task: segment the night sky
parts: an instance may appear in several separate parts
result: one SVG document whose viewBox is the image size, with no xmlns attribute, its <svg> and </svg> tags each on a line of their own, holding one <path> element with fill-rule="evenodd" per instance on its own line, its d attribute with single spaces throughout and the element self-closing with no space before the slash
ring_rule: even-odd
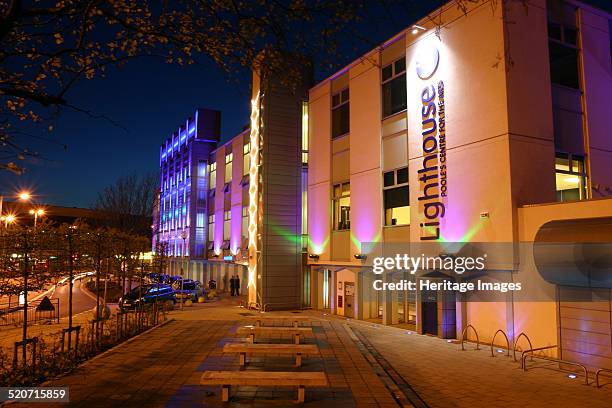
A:
<svg viewBox="0 0 612 408">
<path fill-rule="evenodd" d="M 191 115 L 197 107 L 210 108 L 222 111 L 222 140 L 228 140 L 239 132 L 249 120 L 250 76 L 247 71 L 236 73 L 229 77 L 214 64 L 204 60 L 195 65 L 184 67 L 169 65 L 160 60 L 148 58 L 130 62 L 123 68 L 110 71 L 106 77 L 77 83 L 68 95 L 69 101 L 78 106 L 109 117 L 125 128 L 119 127 L 103 119 L 94 119 L 82 113 L 64 110 L 52 133 L 46 135 L 60 144 L 37 141 L 29 144 L 41 154 L 41 158 L 28 162 L 26 175 L 16 176 L 4 171 L 0 172 L 0 183 L 4 195 L 21 188 L 31 189 L 37 202 L 74 207 L 92 207 L 98 192 L 121 176 L 158 170 L 159 145 Z M 381 10 L 377 18 L 373 14 L 361 23 L 363 31 L 374 44 L 382 42 L 443 2 L 439 1 L 406 3 L 394 10 Z M 317 80 L 321 79 L 370 49 L 372 44 L 346 44 L 335 68 L 317 72 Z M 590 1 L 610 11 L 612 6 L 608 0 Z"/>
</svg>

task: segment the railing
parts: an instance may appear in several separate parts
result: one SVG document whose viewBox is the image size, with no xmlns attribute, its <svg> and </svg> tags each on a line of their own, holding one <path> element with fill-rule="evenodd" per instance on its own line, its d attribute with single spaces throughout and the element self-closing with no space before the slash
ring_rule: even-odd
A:
<svg viewBox="0 0 612 408">
<path fill-rule="evenodd" d="M 521 354 L 521 368 L 524 368 L 524 361 L 523 357 L 528 353 L 532 353 L 531 354 L 533 358 L 533 352 L 536 351 L 540 351 L 555 348 L 559 347 L 556 345 L 550 345 L 552 346 L 547 346 L 536 348 L 532 348 L 528 350 L 523 351 Z"/>
<path fill-rule="evenodd" d="M 59 299 L 50 299 L 52 306 L 53 304 L 54 310 L 49 311 L 43 310 L 37 310 L 38 307 L 42 300 L 43 299 L 28 302 L 27 313 L 28 311 L 28 323 L 51 322 L 55 321 L 55 322 L 59 323 Z M 0 310 L 0 326 L 19 325 L 23 324 L 23 318 L 24 312 L 23 305 L 14 305 Z"/>
<path fill-rule="evenodd" d="M 523 332 L 521 332 L 516 338 L 513 345 L 513 359 L 516 363 L 517 360 L 516 357 L 516 349 L 518 342 L 519 341 L 521 337 L 525 337 L 529 344 L 531 350 L 532 348 L 533 350 L 533 346 L 528 336 Z"/>
<path fill-rule="evenodd" d="M 561 364 L 571 365 L 581 367 L 584 373 L 585 381 L 585 385 L 589 385 L 588 378 L 588 373 L 587 368 L 583 365 L 579 363 L 567 361 L 559 359 L 546 356 L 537 355 L 533 355 L 533 351 L 537 351 L 552 348 L 552 347 L 558 347 L 556 346 L 550 346 L 538 348 L 537 349 L 527 350 L 522 353 L 521 360 L 521 364 L 523 371 L 527 371 L 526 361 L 525 361 L 528 356 L 526 353 L 531 351 L 531 358 L 539 359 L 547 361 L 555 362 Z"/>
<path fill-rule="evenodd" d="M 470 324 L 469 324 L 463 329 L 461 339 L 461 345 L 462 351 L 465 351 L 464 345 L 465 337 L 466 334 L 468 329 L 471 328 L 476 336 L 476 350 L 479 350 L 479 343 L 480 345 L 478 333 L 475 328 Z"/>
<path fill-rule="evenodd" d="M 496 337 L 498 333 L 502 333 L 505 339 L 506 339 L 507 347 L 507 355 L 509 358 L 510 354 L 510 343 L 508 338 L 506 334 L 502 329 L 498 329 L 495 333 L 491 341 L 491 357 L 495 357 L 493 350 L 494 346 L 494 342 Z"/>
<path fill-rule="evenodd" d="M 596 387 L 599 388 L 607 384 L 604 384 L 600 386 L 599 381 L 599 376 L 601 372 L 607 372 L 612 373 L 612 370 L 604 368 L 601 368 L 596 371 L 595 379 L 596 381 Z"/>
</svg>

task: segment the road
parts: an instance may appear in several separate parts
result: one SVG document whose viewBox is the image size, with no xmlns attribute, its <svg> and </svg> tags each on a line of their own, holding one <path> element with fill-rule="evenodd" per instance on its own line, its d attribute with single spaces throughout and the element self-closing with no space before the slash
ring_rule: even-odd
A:
<svg viewBox="0 0 612 408">
<path fill-rule="evenodd" d="M 89 310 L 95 307 L 96 303 L 95 299 L 83 290 L 84 282 L 79 281 L 75 281 L 73 288 L 73 315 Z M 66 283 L 57 286 L 51 298 L 52 299 L 59 298 L 60 314 L 60 318 L 68 316 L 69 304 L 69 287 L 68 283 Z"/>
</svg>

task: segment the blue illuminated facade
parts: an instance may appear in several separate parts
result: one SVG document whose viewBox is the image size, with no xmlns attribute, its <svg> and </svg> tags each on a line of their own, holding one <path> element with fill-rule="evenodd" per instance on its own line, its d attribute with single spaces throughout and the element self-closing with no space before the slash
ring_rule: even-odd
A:
<svg viewBox="0 0 612 408">
<path fill-rule="evenodd" d="M 171 260 L 170 270 L 176 273 L 180 257 L 187 257 L 192 260 L 202 259 L 206 258 L 207 223 L 203 221 L 207 214 L 207 202 L 208 182 L 207 171 L 210 152 L 215 149 L 220 136 L 220 111 L 197 109 L 193 117 L 191 117 L 160 146 L 160 189 L 158 209 L 154 226 L 153 243 L 154 250 L 164 247 Z"/>
</svg>

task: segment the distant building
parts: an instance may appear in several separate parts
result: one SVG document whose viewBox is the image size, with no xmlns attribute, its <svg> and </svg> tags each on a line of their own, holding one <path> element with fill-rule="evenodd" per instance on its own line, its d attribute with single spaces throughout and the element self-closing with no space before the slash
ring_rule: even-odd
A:
<svg viewBox="0 0 612 408">
<path fill-rule="evenodd" d="M 12 201 L 4 201 L 3 206 L 3 216 L 11 215 L 15 217 L 15 222 L 20 225 L 33 225 L 34 221 L 34 215 L 29 212 L 34 211 L 42 210 L 42 212 L 38 217 L 38 222 L 48 220 L 56 224 L 71 224 L 80 219 L 86 222 L 92 226 L 110 226 L 115 218 L 111 214 L 97 210 L 73 207 L 68 207 Z M 146 217 L 150 223 L 150 218 Z"/>
<path fill-rule="evenodd" d="M 311 84 L 309 71 L 304 74 L 304 83 L 295 83 L 295 89 L 288 89 L 267 75 L 253 74 L 251 125 L 224 144 L 219 144 L 220 112 L 200 109 L 160 147 L 160 186 L 159 207 L 154 226 L 154 248 L 165 248 L 169 257 L 169 273 L 186 275 L 205 283 L 212 279 L 216 280 L 218 289 L 226 289 L 233 273 L 241 277 L 241 292 L 249 294 L 249 301 L 268 309 L 298 307 L 311 298 L 304 291 L 302 275 L 306 235 L 303 208 L 306 190 L 307 134 L 307 88 Z"/>
</svg>

